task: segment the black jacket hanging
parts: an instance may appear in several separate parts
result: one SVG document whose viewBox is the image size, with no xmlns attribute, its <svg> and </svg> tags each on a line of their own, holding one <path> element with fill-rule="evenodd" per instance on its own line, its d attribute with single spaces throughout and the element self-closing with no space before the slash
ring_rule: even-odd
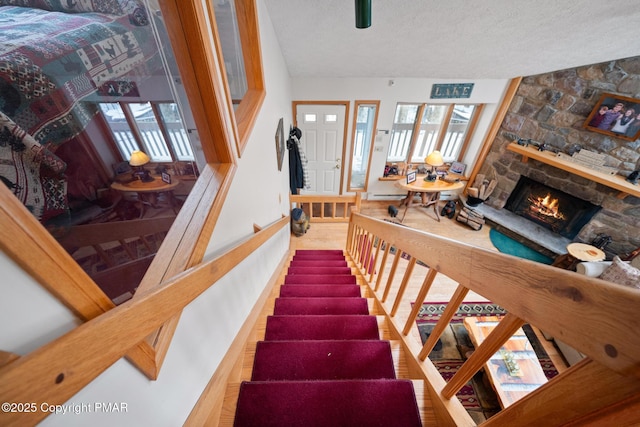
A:
<svg viewBox="0 0 640 427">
<path fill-rule="evenodd" d="M 289 164 L 290 186 L 291 194 L 298 194 L 298 189 L 304 188 L 304 174 L 302 162 L 296 138 L 290 137 L 287 141 L 287 148 L 289 151 Z"/>
</svg>

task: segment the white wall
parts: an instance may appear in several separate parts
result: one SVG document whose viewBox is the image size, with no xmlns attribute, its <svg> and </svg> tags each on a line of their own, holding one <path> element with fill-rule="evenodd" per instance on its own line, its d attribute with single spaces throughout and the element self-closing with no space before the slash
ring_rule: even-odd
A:
<svg viewBox="0 0 640 427">
<path fill-rule="evenodd" d="M 348 127 L 348 138 L 351 138 L 354 109 L 354 100 L 380 100 L 377 130 L 392 130 L 395 109 L 398 102 L 445 104 L 457 103 L 486 104 L 483 114 L 474 133 L 469 150 L 462 161 L 467 164 L 467 171 L 472 168 L 488 128 L 491 124 L 509 82 L 508 80 L 449 80 L 424 78 L 292 78 L 293 100 L 301 101 L 330 100 L 350 100 L 350 115 L 347 119 Z M 367 196 L 372 199 L 374 195 L 395 194 L 403 194 L 392 182 L 382 182 L 377 179 L 382 176 L 390 141 L 390 133 L 377 132 L 371 164 L 371 168 Z M 474 83 L 474 87 L 470 98 L 430 100 L 431 87 L 435 83 Z M 350 152 L 350 141 L 346 141 L 347 157 Z M 346 192 L 347 177 L 342 191 Z M 344 172 L 348 171 L 348 165 L 345 163 Z M 392 86 L 389 81 L 395 82 Z"/>
<path fill-rule="evenodd" d="M 213 237 L 207 249 L 207 253 L 212 254 L 234 242 L 240 237 L 252 234 L 254 223 L 262 227 L 280 218 L 282 214 L 288 214 L 289 207 L 288 196 L 289 192 L 288 153 L 285 152 L 282 170 L 278 172 L 275 139 L 276 129 L 280 118 L 284 118 L 285 141 L 288 137 L 288 130 L 291 123 L 291 94 L 290 79 L 266 9 L 262 1 L 258 1 L 259 19 L 264 76 L 266 87 L 266 97 L 247 146 L 238 161 L 238 169 L 230 189 L 230 196 L 225 203 L 218 224 L 214 230 Z"/>
<path fill-rule="evenodd" d="M 158 379 L 150 382 L 125 359 L 119 360 L 63 405 L 69 408 L 78 408 L 78 413 L 54 414 L 45 419 L 41 426 L 100 426 L 109 427 L 117 425 L 172 427 L 182 425 L 219 364 L 267 281 L 289 246 L 290 232 L 285 228 L 184 309 Z M 117 412 L 96 410 L 96 403 L 124 404 L 127 411 Z M 90 412 L 80 408 L 92 408 Z"/>
<path fill-rule="evenodd" d="M 127 361 L 123 359 L 115 363 L 66 403 L 72 413 L 51 415 L 41 423 L 45 426 L 87 426 L 139 425 L 170 426 L 182 425 L 229 347 L 255 302 L 289 248 L 290 231 L 286 226 L 262 247 L 247 258 L 237 267 L 185 308 L 157 381 L 149 381 Z M 288 212 L 288 168 L 286 160 L 282 172 L 277 171 L 275 143 L 276 126 L 280 117 L 284 117 L 285 132 L 291 122 L 291 93 L 289 77 L 269 18 L 262 0 L 258 0 L 258 12 L 267 96 L 238 167 L 228 200 L 222 210 L 219 224 L 215 229 L 206 257 L 211 258 L 221 250 L 253 234 L 253 224 L 265 226 L 279 219 Z M 44 290 L 4 254 L 0 254 L 0 270 L 3 274 L 2 286 L 3 294 L 0 304 L 0 349 L 24 354 L 72 329 L 75 324 L 75 317 Z M 126 412 L 96 412 L 95 404 L 100 402 L 126 404 Z"/>
<path fill-rule="evenodd" d="M 28 353 L 71 330 L 81 323 L 73 314 L 38 283 L 9 258 L 6 254 L 0 251 L 0 271 L 2 275 L 1 283 L 0 314 L 0 350 L 23 355 Z"/>
</svg>

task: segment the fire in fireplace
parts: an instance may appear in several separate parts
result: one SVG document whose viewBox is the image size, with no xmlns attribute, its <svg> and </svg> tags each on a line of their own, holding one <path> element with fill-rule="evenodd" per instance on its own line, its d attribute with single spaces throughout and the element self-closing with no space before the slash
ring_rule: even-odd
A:
<svg viewBox="0 0 640 427">
<path fill-rule="evenodd" d="M 529 178 L 522 176 L 506 203 L 505 208 L 569 239 L 573 239 L 579 232 L 600 209 L 600 207 L 589 202 L 578 198 Z"/>
</svg>

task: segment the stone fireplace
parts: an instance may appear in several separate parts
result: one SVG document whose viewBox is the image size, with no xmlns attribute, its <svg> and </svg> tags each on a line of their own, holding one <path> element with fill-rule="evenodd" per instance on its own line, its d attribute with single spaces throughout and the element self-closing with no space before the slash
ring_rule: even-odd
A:
<svg viewBox="0 0 640 427">
<path fill-rule="evenodd" d="M 523 156 L 508 150 L 508 145 L 521 138 L 543 143 L 554 152 L 568 153 L 578 148 L 606 155 L 605 166 L 613 168 L 623 177 L 640 167 L 640 140 L 628 141 L 612 136 L 589 131 L 582 126 L 603 92 L 613 93 L 633 97 L 640 93 L 640 56 L 549 73 L 525 77 L 520 84 L 504 118 L 478 171 L 490 179 L 496 179 L 498 183 L 490 198 L 485 204 L 497 212 L 504 211 L 513 214 L 504 208 L 523 175 L 554 189 L 561 189 L 565 192 L 601 208 L 583 225 L 576 236 L 563 239 L 590 243 L 600 234 L 611 236 L 612 240 L 605 252 L 612 254 L 625 255 L 640 247 L 640 197 L 632 195 L 623 196 L 618 191 L 572 172 L 531 159 L 527 162 L 523 161 Z"/>
<path fill-rule="evenodd" d="M 525 176 L 521 176 L 503 208 L 536 223 L 553 232 L 570 239 L 574 239 L 582 229 L 600 209 L 600 207 L 584 200 L 548 186 Z"/>
</svg>

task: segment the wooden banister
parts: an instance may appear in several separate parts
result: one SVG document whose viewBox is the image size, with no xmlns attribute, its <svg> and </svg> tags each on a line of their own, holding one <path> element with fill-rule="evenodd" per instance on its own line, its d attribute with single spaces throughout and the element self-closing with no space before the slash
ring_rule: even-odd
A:
<svg viewBox="0 0 640 427">
<path fill-rule="evenodd" d="M 360 212 L 361 200 L 361 193 L 358 192 L 353 195 L 338 195 L 334 196 L 322 195 L 290 195 L 290 204 L 292 209 L 294 204 L 304 210 L 310 222 L 348 222 L 350 217 L 352 208 Z M 328 212 L 324 207 L 328 205 L 329 207 Z"/>
<path fill-rule="evenodd" d="M 156 288 L 140 291 L 135 298 L 80 326 L 52 342 L 0 368 L 0 399 L 4 402 L 46 402 L 51 405 L 62 404 L 129 351 L 148 335 L 177 314 L 188 304 L 210 287 L 289 223 L 289 217 L 283 217 L 216 258 L 191 268 L 164 282 Z M 49 414 L 45 412 L 38 411 L 29 413 L 0 413 L 0 425 L 34 425 Z"/>
<path fill-rule="evenodd" d="M 401 344 L 409 356 L 409 371 L 426 380 L 438 418 L 456 425 L 475 425 L 454 396 L 458 389 L 486 363 L 523 323 L 528 323 L 554 336 L 561 336 L 562 340 L 586 355 L 586 359 L 506 408 L 482 425 L 553 425 L 578 424 L 591 416 L 627 423 L 640 423 L 640 416 L 625 410 L 621 402 L 639 402 L 635 398 L 640 392 L 640 340 L 629 339 L 628 326 L 637 321 L 636 309 L 640 303 L 640 293 L 636 290 L 554 267 L 514 257 L 353 213 L 346 248 L 388 319 L 390 327 L 401 339 Z M 465 363 L 455 377 L 447 385 L 427 357 L 469 290 L 506 309 L 508 314 Z M 458 287 L 423 347 L 409 332 L 415 325 L 416 317 L 437 273 L 458 282 Z M 395 271 L 401 252 L 410 256 L 405 271 L 409 271 L 413 260 L 421 261 L 430 268 L 418 292 L 405 292 L 406 276 L 395 278 Z M 378 277 L 370 273 L 369 257 L 359 258 L 360 246 L 353 239 L 365 239 L 386 245 L 383 261 L 372 266 Z M 386 256 L 392 246 L 396 253 L 384 289 L 378 289 L 387 264 Z M 397 319 L 396 312 L 398 305 L 414 302 L 414 306 L 407 319 Z M 386 301 L 391 288 L 398 290 L 395 300 Z"/>
</svg>

